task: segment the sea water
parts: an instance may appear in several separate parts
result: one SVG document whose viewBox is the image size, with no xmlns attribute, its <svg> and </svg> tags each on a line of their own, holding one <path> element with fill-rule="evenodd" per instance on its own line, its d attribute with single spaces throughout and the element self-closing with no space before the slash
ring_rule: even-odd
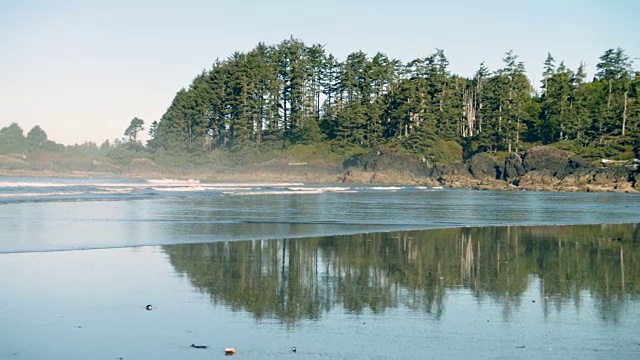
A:
<svg viewBox="0 0 640 360">
<path fill-rule="evenodd" d="M 195 181 L 150 179 L 143 180 L 0 178 L 0 253 L 101 248 L 222 241 L 272 239 L 424 229 L 475 226 L 591 224 L 631 223 L 640 221 L 640 194 L 500 191 L 483 191 L 402 186 L 314 185 L 295 183 L 206 183 Z"/>
<path fill-rule="evenodd" d="M 3 178 L 0 184 L 0 358 L 14 359 L 200 359 L 221 358 L 225 347 L 236 347 L 238 358 L 255 359 L 310 358 L 344 359 L 505 358 L 639 358 L 640 338 L 636 332 L 640 321 L 640 253 L 639 196 L 631 194 L 516 192 L 454 190 L 398 186 L 321 186 L 297 183 L 214 184 L 195 181 L 159 180 Z M 207 349 L 195 349 L 189 344 L 206 345 Z"/>
</svg>

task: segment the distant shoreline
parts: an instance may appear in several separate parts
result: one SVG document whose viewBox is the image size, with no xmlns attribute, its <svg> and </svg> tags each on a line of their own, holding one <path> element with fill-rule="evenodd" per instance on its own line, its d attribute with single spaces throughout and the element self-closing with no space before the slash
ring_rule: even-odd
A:
<svg viewBox="0 0 640 360">
<path fill-rule="evenodd" d="M 329 183 L 422 186 L 487 190 L 515 190 L 538 191 L 640 193 L 640 172 L 638 161 L 591 161 L 578 157 L 571 152 L 547 146 L 532 147 L 523 154 L 512 153 L 506 154 L 483 153 L 477 154 L 463 162 L 439 164 L 392 151 L 354 155 L 342 161 L 324 162 L 320 154 L 305 161 L 295 161 L 291 158 L 272 158 L 267 161 L 238 166 L 222 166 L 215 162 L 205 165 L 182 162 L 172 166 L 146 158 L 135 158 L 119 166 L 104 160 L 94 160 L 90 162 L 69 162 L 62 158 L 55 161 L 29 161 L 13 157 L 0 158 L 0 176 L 31 177 L 152 179 L 194 179 L 210 182 L 220 181 L 250 182 L 277 181 L 325 184 Z"/>
<path fill-rule="evenodd" d="M 436 179 L 429 177 L 416 177 L 405 173 L 358 171 L 350 171 L 346 173 L 281 172 L 255 171 L 245 171 L 237 170 L 214 173 L 202 171 L 176 173 L 172 172 L 116 173 L 81 171 L 71 171 L 67 172 L 53 171 L 13 170 L 0 169 L 0 177 L 67 178 L 156 179 L 198 180 L 205 182 L 261 182 L 276 181 L 299 182 L 307 184 L 371 184 L 439 187 L 455 189 L 518 191 L 582 192 L 597 192 L 640 193 L 630 183 L 626 187 L 618 183 L 592 184 L 579 185 L 566 182 L 547 183 L 541 182 L 528 183 L 517 186 L 502 180 L 492 179 L 476 179 L 464 176 L 454 175 L 442 176 Z"/>
</svg>

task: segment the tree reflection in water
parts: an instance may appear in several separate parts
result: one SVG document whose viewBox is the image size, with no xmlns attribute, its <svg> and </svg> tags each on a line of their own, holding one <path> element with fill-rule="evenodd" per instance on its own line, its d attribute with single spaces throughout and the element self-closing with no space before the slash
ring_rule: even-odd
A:
<svg viewBox="0 0 640 360">
<path fill-rule="evenodd" d="M 540 297 L 526 301 L 543 301 L 544 316 L 554 309 L 558 311 L 571 304 L 578 307 L 583 296 L 591 296 L 597 305 L 597 311 L 604 321 L 617 322 L 626 302 L 637 300 L 640 289 L 640 224 L 613 225 L 465 228 L 323 237 L 306 239 L 224 242 L 165 246 L 164 249 L 176 271 L 187 276 L 196 288 L 210 295 L 212 303 L 229 305 L 233 311 L 244 310 L 250 312 L 256 319 L 275 318 L 291 326 L 301 319 L 318 319 L 323 313 L 337 309 L 357 314 L 367 309 L 376 314 L 390 308 L 403 307 L 424 313 L 436 319 L 444 315 L 446 293 L 463 290 L 469 291 L 480 301 L 490 301 L 501 305 L 506 321 L 514 309 L 519 307 L 528 288 L 534 283 L 539 283 Z"/>
</svg>

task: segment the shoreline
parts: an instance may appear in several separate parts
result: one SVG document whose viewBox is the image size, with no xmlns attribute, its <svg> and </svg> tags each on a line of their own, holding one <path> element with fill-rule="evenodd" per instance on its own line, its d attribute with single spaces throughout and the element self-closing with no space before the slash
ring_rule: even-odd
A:
<svg viewBox="0 0 640 360">
<path fill-rule="evenodd" d="M 300 182 L 308 184 L 360 184 L 383 185 L 424 186 L 460 189 L 506 191 L 538 191 L 561 192 L 603 192 L 626 193 L 640 193 L 631 182 L 594 183 L 580 182 L 573 179 L 569 180 L 564 180 L 548 177 L 541 179 L 536 179 L 516 185 L 503 180 L 485 178 L 481 179 L 457 175 L 443 175 L 437 178 L 421 176 L 417 176 L 413 174 L 382 171 L 377 172 L 356 170 L 350 170 L 343 173 L 321 173 L 308 171 L 272 172 L 262 170 L 228 171 L 219 172 L 199 171 L 177 173 L 164 171 L 144 172 L 124 172 L 118 173 L 83 171 L 60 171 L 14 170 L 0 169 L 0 177 L 67 178 L 73 178 L 86 179 L 90 178 L 131 179 L 157 179 L 198 180 L 204 182 L 264 182 L 273 181 Z"/>
<path fill-rule="evenodd" d="M 539 146 L 530 149 L 521 155 L 512 153 L 503 158 L 490 153 L 479 153 L 460 163 L 430 164 L 417 158 L 392 152 L 379 152 L 352 156 L 340 163 L 306 162 L 293 161 L 289 159 L 273 159 L 267 162 L 233 167 L 206 165 L 183 164 L 179 167 L 167 167 L 145 158 L 134 158 L 126 165 L 121 166 L 93 161 L 91 165 L 62 168 L 60 163 L 23 162 L 20 166 L 0 161 L 0 176 L 29 177 L 104 178 L 137 179 L 169 179 L 236 182 L 276 181 L 324 184 L 366 184 L 424 186 L 483 190 L 526 191 L 640 193 L 640 159 L 633 162 L 595 162 L 576 157 L 573 153 L 547 146 Z"/>
</svg>

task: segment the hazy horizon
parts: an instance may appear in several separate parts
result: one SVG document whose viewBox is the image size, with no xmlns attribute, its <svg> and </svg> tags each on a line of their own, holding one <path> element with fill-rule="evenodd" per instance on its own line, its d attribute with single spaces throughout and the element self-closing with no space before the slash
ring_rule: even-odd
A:
<svg viewBox="0 0 640 360">
<path fill-rule="evenodd" d="M 570 0 L 561 2 L 546 0 L 514 3 L 504 0 L 491 0 L 480 3 L 469 0 L 432 4 L 409 1 L 369 1 L 306 3 L 284 0 L 268 3 L 256 1 L 235 2 L 190 0 L 175 4 L 168 1 L 115 1 L 99 4 L 70 1 L 60 3 L 48 0 L 0 3 L 0 45 L 5 51 L 0 61 L 0 128 L 16 122 L 26 131 L 39 124 L 52 140 L 66 145 L 91 141 L 99 144 L 108 139 L 120 138 L 133 117 L 143 118 L 146 130 L 151 122 L 160 118 L 179 89 L 188 86 L 193 78 L 204 69 L 209 69 L 216 58 L 225 59 L 235 51 L 248 51 L 260 42 L 274 44 L 292 36 L 310 45 L 315 43 L 326 44 L 325 49 L 342 60 L 351 52 L 362 50 L 371 56 L 379 51 L 404 62 L 433 53 L 436 48 L 443 49 L 450 62 L 450 72 L 471 77 L 483 60 L 492 71 L 501 67 L 503 54 L 511 48 L 524 62 L 531 82 L 538 87 L 547 51 L 574 70 L 581 61 L 586 62 L 589 80 L 593 75 L 598 58 L 609 48 L 622 47 L 637 65 L 640 54 L 640 45 L 634 34 L 640 33 L 640 26 L 633 17 L 640 12 L 640 4 L 630 0 L 604 2 Z"/>
</svg>

